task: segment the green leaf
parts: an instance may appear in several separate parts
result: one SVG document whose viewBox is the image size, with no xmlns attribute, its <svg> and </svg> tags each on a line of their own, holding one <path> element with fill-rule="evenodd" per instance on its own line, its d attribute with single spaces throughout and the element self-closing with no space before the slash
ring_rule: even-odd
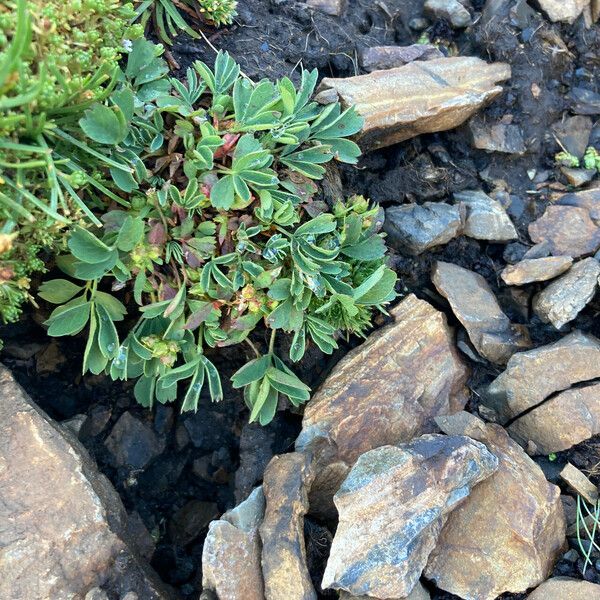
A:
<svg viewBox="0 0 600 600">
<path fill-rule="evenodd" d="M 291 345 L 289 354 L 290 358 L 293 362 L 297 362 L 304 356 L 306 345 L 306 337 L 305 328 L 301 326 L 294 334 Z"/>
<path fill-rule="evenodd" d="M 118 249 L 127 252 L 131 251 L 142 239 L 144 232 L 144 223 L 141 218 L 128 215 L 125 219 L 121 227 L 117 236 L 116 245 Z"/>
<path fill-rule="evenodd" d="M 370 280 L 372 276 L 368 278 L 354 291 L 355 304 L 367 306 L 376 306 L 392 300 L 396 295 L 394 290 L 397 277 L 395 272 L 390 269 L 385 268 L 380 278 L 374 284 Z"/>
<path fill-rule="evenodd" d="M 84 287 L 75 285 L 74 283 L 64 279 L 55 279 L 43 283 L 39 288 L 38 295 L 43 299 L 54 304 L 61 304 L 68 301 L 80 291 Z"/>
<path fill-rule="evenodd" d="M 285 372 L 274 367 L 270 367 L 267 371 L 267 375 L 272 382 L 287 386 L 294 389 L 297 389 L 299 393 L 304 392 L 309 392 L 310 388 L 297 377 L 289 372 Z"/>
<path fill-rule="evenodd" d="M 99 103 L 95 103 L 91 108 L 85 111 L 84 116 L 79 120 L 79 124 L 84 133 L 94 141 L 103 144 L 112 145 L 116 145 L 122 142 L 125 138 L 127 134 L 127 124 L 122 111 L 117 107 L 108 107 Z"/>
<path fill-rule="evenodd" d="M 94 295 L 94 302 L 99 305 L 103 306 L 112 321 L 122 321 L 127 311 L 125 306 L 116 298 L 110 294 L 100 291 L 96 291 Z"/>
<path fill-rule="evenodd" d="M 208 379 L 210 395 L 213 402 L 217 402 L 223 399 L 223 394 L 221 382 L 219 374 L 213 363 L 204 357 L 202 357 L 204 364 L 204 368 L 206 376 Z"/>
<path fill-rule="evenodd" d="M 98 346 L 103 356 L 108 359 L 115 358 L 118 352 L 119 346 L 119 338 L 114 324 L 106 308 L 101 304 L 97 304 L 95 307 L 97 319 L 97 340 Z"/>
<path fill-rule="evenodd" d="M 78 226 L 71 235 L 68 242 L 68 246 L 74 257 L 83 262 L 95 264 L 104 262 L 110 257 L 113 250 L 89 231 Z"/>
<path fill-rule="evenodd" d="M 134 190 L 139 188 L 139 185 L 135 179 L 130 171 L 125 171 L 121 169 L 117 169 L 112 166 L 109 170 L 112 178 L 117 187 L 123 191 L 129 193 Z"/>
<path fill-rule="evenodd" d="M 235 389 L 240 388 L 260 379 L 266 374 L 267 370 L 271 365 L 271 359 L 270 355 L 265 355 L 252 360 L 238 370 L 231 378 L 232 384 Z"/>
<path fill-rule="evenodd" d="M 379 259 L 385 255 L 385 244 L 383 238 L 377 234 L 373 234 L 368 238 L 357 244 L 352 246 L 344 246 L 341 250 L 342 254 L 343 254 L 357 260 L 368 261 Z"/>
<path fill-rule="evenodd" d="M 74 335 L 80 332 L 88 322 L 90 314 L 90 303 L 86 300 L 84 294 L 55 309 L 45 323 L 49 326 L 47 334 L 54 337 L 69 335 Z"/>
<path fill-rule="evenodd" d="M 97 323 L 95 311 L 91 311 L 90 316 L 90 327 L 86 347 L 84 352 L 83 369 L 84 374 L 87 370 L 96 375 L 102 373 L 108 364 L 108 359 L 102 355 L 97 342 Z"/>
<path fill-rule="evenodd" d="M 204 382 L 205 374 L 205 370 L 202 365 L 198 365 L 194 373 L 187 390 L 181 408 L 181 412 L 191 411 L 192 410 L 197 411 L 199 398 Z"/>
<path fill-rule="evenodd" d="M 252 408 L 250 416 L 250 422 L 254 422 L 256 420 L 268 397 L 271 389 L 270 381 L 266 376 L 261 382 L 259 386 L 256 394 L 252 400 Z"/>
<path fill-rule="evenodd" d="M 218 209 L 229 210 L 235 201 L 235 196 L 234 179 L 232 175 L 225 175 L 219 179 L 215 185 L 211 189 L 210 199 L 213 206 Z"/>
<path fill-rule="evenodd" d="M 134 388 L 134 395 L 137 402 L 144 407 L 149 408 L 153 407 L 155 393 L 156 377 L 150 377 L 143 374 L 138 380 Z"/>
</svg>

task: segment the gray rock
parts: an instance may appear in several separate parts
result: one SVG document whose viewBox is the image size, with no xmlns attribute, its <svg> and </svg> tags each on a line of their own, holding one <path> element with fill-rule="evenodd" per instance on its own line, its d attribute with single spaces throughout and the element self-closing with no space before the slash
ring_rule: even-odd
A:
<svg viewBox="0 0 600 600">
<path fill-rule="evenodd" d="M 462 191 L 454 194 L 454 200 L 466 209 L 466 218 L 462 234 L 475 239 L 484 240 L 495 242 L 505 242 L 517 239 L 518 235 L 514 225 L 501 204 L 481 191 Z"/>
<path fill-rule="evenodd" d="M 425 435 L 409 443 L 398 446 L 385 446 L 362 454 L 333 498 L 339 514 L 339 521 L 323 578 L 322 588 L 343 589 L 355 595 L 366 595 L 381 598 L 402 598 L 410 594 L 416 585 L 448 514 L 463 502 L 474 486 L 488 477 L 496 470 L 499 461 L 481 444 L 461 436 Z"/>
<path fill-rule="evenodd" d="M 125 466 L 135 469 L 143 469 L 149 462 L 163 451 L 164 443 L 154 431 L 151 426 L 145 423 L 128 412 L 122 415 L 114 426 L 109 436 L 104 442 L 113 459 L 115 466 L 120 467 Z"/>
<path fill-rule="evenodd" d="M 553 324 L 557 329 L 576 318 L 579 313 L 591 300 L 595 294 L 600 274 L 600 264 L 595 258 L 590 257 L 574 264 L 569 271 L 553 282 L 533 298 L 533 309 L 542 321 Z"/>
<path fill-rule="evenodd" d="M 543 583 L 528 596 L 526 600 L 595 600 L 600 598 L 600 585 L 585 580 L 563 577 L 552 577 Z"/>
<path fill-rule="evenodd" d="M 174 513 L 169 523 L 169 532 L 171 540 L 176 544 L 184 546 L 194 541 L 209 524 L 214 519 L 218 516 L 219 512 L 217 505 L 213 502 L 207 502 L 194 499 L 188 502 L 181 508 Z"/>
<path fill-rule="evenodd" d="M 581 87 L 572 87 L 567 96 L 572 112 L 579 115 L 590 115 L 594 116 L 600 114 L 600 94 L 590 89 Z"/>
<path fill-rule="evenodd" d="M 517 124 L 500 122 L 498 123 L 488 123 L 480 116 L 476 114 L 469 122 L 469 128 L 474 148 L 485 150 L 489 152 L 497 152 L 520 155 L 526 152 L 526 147 L 521 128 Z"/>
<path fill-rule="evenodd" d="M 570 206 L 582 208 L 587 210 L 592 220 L 598 225 L 600 221 L 600 187 L 596 187 L 588 190 L 564 194 L 556 203 L 558 206 Z"/>
<path fill-rule="evenodd" d="M 484 422 L 470 413 L 464 412 L 436 419 L 441 429 L 449 435 L 465 435 L 484 444 L 499 460 L 499 466 L 494 474 L 473 488 L 465 502 L 449 514 L 448 519 L 429 558 L 424 575 L 435 582 L 438 587 L 466 600 L 494 600 L 506 592 L 521 593 L 545 580 L 552 572 L 554 565 L 565 549 L 565 522 L 559 488 L 547 482 L 542 471 L 516 442 L 512 441 L 502 427 Z"/>
<path fill-rule="evenodd" d="M 340 16 L 345 12 L 347 4 L 347 0 L 306 0 L 307 5 L 311 8 L 318 10 L 326 14 L 333 16 Z"/>
<path fill-rule="evenodd" d="M 256 423 L 248 423 L 243 426 L 240 438 L 240 464 L 235 474 L 235 497 L 237 502 L 241 502 L 262 478 L 265 468 L 273 457 L 272 444 L 274 440 L 274 435 L 272 431 Z"/>
<path fill-rule="evenodd" d="M 572 257 L 565 257 L 558 256 L 533 259 L 525 259 L 513 265 L 509 265 L 502 271 L 501 276 L 506 285 L 519 286 L 534 282 L 546 281 L 554 278 L 560 275 L 569 269 L 573 262 Z"/>
<path fill-rule="evenodd" d="M 575 331 L 554 343 L 513 355 L 509 361 L 506 370 L 492 382 L 482 400 L 485 405 L 495 411 L 500 423 L 504 423 L 539 405 L 553 393 L 567 389 L 573 384 L 585 382 L 600 377 L 600 341 L 594 337 Z"/>
<path fill-rule="evenodd" d="M 564 119 L 556 123 L 552 127 L 552 132 L 560 142 L 561 146 L 565 148 L 570 153 L 578 158 L 582 158 L 588 145 L 593 124 L 591 117 L 576 115 Z"/>
<path fill-rule="evenodd" d="M 427 202 L 422 205 L 414 204 L 390 207 L 385 212 L 384 230 L 387 234 L 389 244 L 396 249 L 414 255 L 418 255 L 431 248 L 445 244 L 459 235 L 462 227 L 462 221 L 459 207 L 439 202 Z"/>
<path fill-rule="evenodd" d="M 593 180 L 597 173 L 596 169 L 587 169 L 569 168 L 564 166 L 560 169 L 566 179 L 568 184 L 574 187 L 580 187 Z"/>
<path fill-rule="evenodd" d="M 556 256 L 570 256 L 574 258 L 592 254 L 600 247 L 600 229 L 593 221 L 588 210 L 578 206 L 550 205 L 542 216 L 530 224 L 528 229 L 531 239 L 536 243 L 547 243 L 550 254 Z"/>
<path fill-rule="evenodd" d="M 122 502 L 107 478 L 99 473 L 95 464 L 81 444 L 34 405 L 4 367 L 0 367 L 0 524 L 0 599 L 35 599 L 70 600 L 84 597 L 92 588 L 100 586 L 113 598 L 133 590 L 146 600 L 165 600 L 172 597 L 156 576 L 136 554 L 127 537 L 127 517 Z"/>
<path fill-rule="evenodd" d="M 512 422 L 508 429 L 511 436 L 524 446 L 528 446 L 533 449 L 532 454 L 547 455 L 557 452 L 566 450 L 577 444 L 586 440 L 600 432 L 600 384 L 594 384 L 583 387 L 572 388 L 553 396 L 534 409 Z"/>
<path fill-rule="evenodd" d="M 570 463 L 568 463 L 561 472 L 560 476 L 563 481 L 580 496 L 592 505 L 596 504 L 599 498 L 599 494 L 597 486 L 593 484 L 585 474 Z"/>
<path fill-rule="evenodd" d="M 589 4 L 590 0 L 538 0 L 539 4 L 542 9 L 548 16 L 551 21 L 556 22 L 565 22 L 569 24 L 573 24 L 583 11 Z"/>
<path fill-rule="evenodd" d="M 426 0 L 424 6 L 425 13 L 437 18 L 445 18 L 454 28 L 464 28 L 471 24 L 471 16 L 468 10 L 457 0 Z"/>
<path fill-rule="evenodd" d="M 418 582 L 409 595 L 404 598 L 400 599 L 388 599 L 391 600 L 430 600 L 430 594 L 422 584 Z M 356 596 L 342 590 L 339 594 L 339 600 L 373 600 L 373 597 L 369 596 Z"/>
<path fill-rule="evenodd" d="M 431 279 L 439 293 L 447 298 L 453 312 L 466 329 L 471 341 L 480 354 L 491 362 L 502 364 L 506 363 L 513 353 L 530 347 L 531 343 L 527 330 L 523 325 L 513 324 L 503 312 L 487 282 L 481 275 L 453 264 L 437 261 L 434 266 Z"/>
<path fill-rule="evenodd" d="M 85 596 L 85 600 L 109 600 L 108 596 L 105 591 L 98 587 L 95 587 L 87 592 Z"/>
<path fill-rule="evenodd" d="M 377 70 L 394 68 L 418 60 L 428 60 L 436 58 L 441 58 L 445 55 L 435 46 L 430 44 L 413 44 L 408 46 L 378 46 L 366 48 L 360 51 L 359 56 L 359 60 L 363 69 L 370 72 Z"/>
<path fill-rule="evenodd" d="M 208 533 L 204 543 L 202 557 L 202 566 L 203 588 L 213 590 L 219 598 L 230 600 L 264 600 L 264 589 L 261 566 L 261 556 L 260 539 L 258 529 L 264 516 L 265 502 L 263 490 L 259 487 L 255 489 L 245 501 L 210 524 Z"/>
</svg>

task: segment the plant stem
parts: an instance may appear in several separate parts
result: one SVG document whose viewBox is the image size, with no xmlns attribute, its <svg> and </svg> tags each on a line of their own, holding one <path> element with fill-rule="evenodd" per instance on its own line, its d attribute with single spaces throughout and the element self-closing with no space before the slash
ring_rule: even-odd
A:
<svg viewBox="0 0 600 600">
<path fill-rule="evenodd" d="M 247 338 L 246 337 L 244 341 L 251 347 L 255 354 L 257 358 L 260 358 L 261 356 L 260 352 L 258 350 L 251 340 Z"/>
<path fill-rule="evenodd" d="M 274 349 L 276 334 L 276 329 L 273 329 L 271 335 L 269 343 L 269 354 L 273 354 L 274 353 Z"/>
</svg>

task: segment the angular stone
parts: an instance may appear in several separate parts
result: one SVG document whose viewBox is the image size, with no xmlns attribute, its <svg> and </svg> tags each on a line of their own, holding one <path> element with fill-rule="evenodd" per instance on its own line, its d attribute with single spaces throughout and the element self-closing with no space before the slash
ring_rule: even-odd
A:
<svg viewBox="0 0 600 600">
<path fill-rule="evenodd" d="M 471 16 L 468 10 L 457 0 L 426 0 L 424 6 L 425 13 L 435 18 L 442 18 L 449 22 L 454 28 L 464 28 L 471 24 Z"/>
<path fill-rule="evenodd" d="M 547 482 L 542 471 L 507 434 L 501 426 L 485 423 L 470 413 L 461 413 L 452 416 L 438 418 L 437 422 L 448 435 L 466 435 L 483 443 L 499 460 L 498 470 L 490 477 L 475 487 L 463 504 L 451 512 L 427 564 L 424 575 L 435 582 L 438 587 L 467 600 L 493 600 L 506 591 L 516 593 L 522 592 L 546 579 L 564 550 L 565 540 L 565 523 L 559 488 Z"/>
<path fill-rule="evenodd" d="M 264 516 L 265 502 L 263 490 L 259 487 L 255 489 L 245 501 L 210 524 L 208 533 L 203 546 L 202 563 L 203 588 L 213 590 L 218 597 L 230 600 L 264 600 L 264 589 L 261 566 L 261 549 L 258 529 Z"/>
<path fill-rule="evenodd" d="M 311 8 L 318 10 L 326 14 L 333 16 L 340 16 L 345 12 L 347 4 L 347 0 L 306 0 L 306 4 Z"/>
<path fill-rule="evenodd" d="M 451 129 L 461 124 L 500 93 L 503 89 L 497 83 L 510 78 L 510 66 L 503 63 L 488 64 L 475 57 L 453 57 L 424 61 L 416 61 L 401 67 L 343 79 L 324 78 L 319 88 L 320 92 L 334 89 L 344 106 L 355 105 L 357 112 L 366 119 L 358 142 L 366 149 L 381 148 L 426 133 Z"/>
<path fill-rule="evenodd" d="M 528 595 L 526 600 L 591 600 L 600 599 L 600 585 L 579 579 L 575 579 L 564 577 L 553 577 L 543 583 L 530 594 Z"/>
<path fill-rule="evenodd" d="M 414 204 L 389 207 L 385 212 L 384 231 L 388 234 L 387 242 L 396 249 L 414 255 L 418 255 L 431 248 L 445 244 L 459 235 L 462 227 L 461 213 L 459 207 L 439 202 L 427 202 L 422 205 Z"/>
<path fill-rule="evenodd" d="M 349 468 L 361 454 L 376 447 L 408 441 L 421 433 L 434 431 L 433 417 L 462 410 L 468 397 L 465 386 L 468 370 L 456 351 L 452 332 L 443 313 L 411 294 L 390 311 L 395 321 L 370 335 L 364 343 L 347 354 L 338 364 L 306 405 L 302 430 L 296 442 L 297 450 L 314 449 L 320 464 L 311 492 L 311 511 L 324 511 L 328 500 L 329 508 L 333 508 L 331 499 Z"/>
<path fill-rule="evenodd" d="M 296 452 L 273 457 L 264 474 L 263 489 L 266 501 L 266 506 L 264 520 L 259 529 L 262 542 L 262 568 L 264 580 L 266 600 L 316 600 L 317 596 L 306 566 L 306 551 L 304 539 L 304 517 L 309 507 L 307 492 L 314 476 L 309 456 Z"/>
<path fill-rule="evenodd" d="M 488 123 L 478 116 L 474 116 L 469 122 L 469 129 L 471 134 L 473 146 L 478 149 L 485 150 L 489 152 L 498 152 L 510 154 L 523 154 L 526 150 L 525 143 L 521 129 L 518 125 L 510 123 Z"/>
<path fill-rule="evenodd" d="M 409 595 L 404 598 L 400 599 L 388 599 L 391 600 L 430 600 L 430 594 L 420 582 L 418 582 Z M 348 593 L 342 590 L 339 594 L 339 600 L 373 600 L 372 596 L 355 596 Z"/>
<path fill-rule="evenodd" d="M 600 114 L 600 94 L 588 88 L 575 86 L 577 87 L 572 87 L 567 95 L 571 111 L 580 115 L 590 115 L 594 116 Z"/>
<path fill-rule="evenodd" d="M 529 225 L 529 235 L 535 243 L 547 242 L 550 254 L 556 256 L 570 256 L 574 258 L 594 253 L 600 246 L 600 228 L 594 223 L 587 209 L 571 206 L 553 205 L 548 207 L 541 217 Z"/>
<path fill-rule="evenodd" d="M 567 183 L 574 187 L 580 187 L 593 180 L 597 172 L 596 169 L 584 169 L 570 168 L 562 166 L 561 170 L 567 181 Z"/>
<path fill-rule="evenodd" d="M 146 600 L 166 599 L 170 597 L 155 574 L 135 555 L 127 537 L 126 512 L 118 495 L 78 441 L 53 422 L 31 402 L 6 369 L 0 366 L 0 503 L 0 598 L 70 600 L 84 597 L 91 589 L 100 585 L 113 596 L 118 597 L 128 591 L 134 591 Z"/>
<path fill-rule="evenodd" d="M 408 46 L 376 46 L 363 49 L 359 54 L 359 58 L 362 68 L 369 72 L 377 70 L 388 69 L 398 67 L 416 60 L 430 60 L 436 58 L 441 58 L 445 55 L 435 46 L 430 44 L 413 44 Z"/>
<path fill-rule="evenodd" d="M 240 465 L 235 474 L 235 497 L 237 502 L 241 502 L 250 492 L 258 481 L 262 480 L 264 470 L 273 456 L 272 445 L 275 437 L 273 431 L 266 428 L 257 423 L 248 423 L 243 426 L 239 442 Z"/>
<path fill-rule="evenodd" d="M 551 280 L 569 269 L 573 262 L 573 258 L 566 256 L 557 256 L 532 259 L 525 259 L 513 265 L 509 265 L 502 271 L 501 276 L 506 285 L 519 286 L 535 282 Z"/>
<path fill-rule="evenodd" d="M 533 310 L 543 322 L 553 324 L 555 328 L 559 329 L 565 324 L 576 318 L 579 313 L 591 300 L 595 294 L 600 273 L 600 264 L 595 258 L 589 257 L 574 264 L 569 271 L 553 282 L 533 298 Z"/>
<path fill-rule="evenodd" d="M 590 0 L 538 0 L 540 6 L 552 22 L 565 22 L 571 24 L 578 18 L 589 3 Z"/>
<path fill-rule="evenodd" d="M 592 380 L 600 376 L 600 341 L 594 337 L 575 331 L 554 343 L 513 355 L 509 361 L 506 370 L 491 383 L 482 402 L 496 412 L 500 423 L 505 423 L 509 420 L 538 405 L 555 392 L 562 391 L 574 384 Z"/>
<path fill-rule="evenodd" d="M 202 531 L 206 529 L 210 522 L 220 514 L 215 502 L 207 502 L 194 499 L 188 502 L 181 508 L 174 513 L 169 523 L 169 532 L 171 540 L 178 545 L 186 546 L 198 537 Z"/>
<path fill-rule="evenodd" d="M 560 197 L 556 204 L 562 206 L 570 206 L 582 208 L 587 210 L 592 220 L 597 224 L 600 222 L 600 187 L 590 189 L 578 192 L 568 193 Z"/>
<path fill-rule="evenodd" d="M 569 487 L 575 491 L 578 495 L 582 496 L 585 500 L 593 505 L 595 505 L 599 497 L 598 489 L 583 472 L 570 463 L 567 463 L 560 474 L 561 479 L 567 483 Z"/>
<path fill-rule="evenodd" d="M 583 156 L 588 145 L 593 124 L 591 117 L 577 115 L 565 118 L 565 119 L 556 123 L 552 127 L 552 132 L 558 139 L 563 147 L 571 154 L 579 158 Z"/>
<path fill-rule="evenodd" d="M 463 230 L 463 234 L 471 238 L 496 242 L 505 242 L 518 239 L 518 234 L 510 218 L 501 204 L 481 191 L 463 191 L 454 194 L 454 200 L 466 209 L 466 217 Z"/>
<path fill-rule="evenodd" d="M 437 261 L 433 267 L 432 280 L 438 292 L 447 299 L 454 313 L 465 328 L 473 345 L 482 356 L 494 363 L 503 364 L 516 352 L 532 345 L 526 329 L 523 325 L 513 324 L 503 312 L 487 282 L 481 275 L 453 264 Z"/>
<path fill-rule="evenodd" d="M 481 444 L 461 436 L 443 436 L 429 434 L 401 446 L 386 446 L 369 451 L 360 457 L 333 498 L 339 514 L 339 523 L 333 541 L 322 584 L 323 588 L 343 589 L 356 595 L 364 594 L 381 598 L 406 597 L 416 585 L 448 514 L 466 498 L 474 486 L 492 474 L 497 469 L 497 459 Z"/>
<path fill-rule="evenodd" d="M 536 454 L 545 455 L 565 450 L 600 433 L 600 384 L 594 384 L 584 387 L 572 388 L 552 397 L 536 408 L 520 417 L 509 426 L 508 430 L 511 436 L 525 447 L 531 441 Z"/>
</svg>

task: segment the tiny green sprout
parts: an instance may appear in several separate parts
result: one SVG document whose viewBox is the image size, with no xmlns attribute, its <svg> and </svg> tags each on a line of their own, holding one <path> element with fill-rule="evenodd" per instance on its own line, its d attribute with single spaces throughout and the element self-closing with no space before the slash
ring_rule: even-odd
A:
<svg viewBox="0 0 600 600">
<path fill-rule="evenodd" d="M 577 168 L 581 165 L 579 159 L 575 156 L 566 151 L 561 151 L 555 155 L 555 159 L 556 163 L 566 167 L 573 168 Z"/>
<path fill-rule="evenodd" d="M 586 149 L 583 159 L 583 163 L 585 168 L 591 170 L 596 169 L 594 170 L 600 171 L 600 153 L 594 147 L 590 146 Z"/>
<path fill-rule="evenodd" d="M 550 453 L 548 456 L 549 461 L 553 462 L 556 461 L 557 457 L 558 456 L 554 453 Z"/>
</svg>

